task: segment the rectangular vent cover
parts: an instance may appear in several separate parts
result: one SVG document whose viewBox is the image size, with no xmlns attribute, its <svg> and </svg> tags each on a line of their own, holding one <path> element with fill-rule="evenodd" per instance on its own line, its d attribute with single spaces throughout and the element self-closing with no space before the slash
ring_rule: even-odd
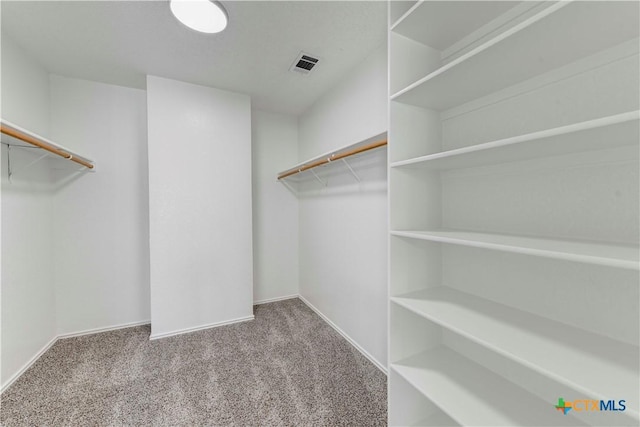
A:
<svg viewBox="0 0 640 427">
<path fill-rule="evenodd" d="M 296 58 L 290 68 L 290 71 L 294 71 L 307 75 L 311 73 L 319 62 L 319 58 L 313 56 L 305 52 L 301 52 Z"/>
</svg>

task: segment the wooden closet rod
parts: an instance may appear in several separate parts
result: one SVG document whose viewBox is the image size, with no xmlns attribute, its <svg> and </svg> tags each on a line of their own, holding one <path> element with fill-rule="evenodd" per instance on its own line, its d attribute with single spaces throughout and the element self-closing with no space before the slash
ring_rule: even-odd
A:
<svg viewBox="0 0 640 427">
<path fill-rule="evenodd" d="M 338 160 L 357 154 L 387 145 L 387 140 L 384 140 L 375 142 L 365 145 L 337 154 L 333 154 L 329 157 L 307 163 L 297 168 L 282 173 L 276 178 L 279 180 L 298 173 Z"/>
<path fill-rule="evenodd" d="M 33 145 L 59 156 L 77 163 L 89 169 L 93 169 L 94 165 L 63 150 L 52 146 L 24 133 L 6 126 L 0 124 L 0 131 L 3 133 L 25 142 Z"/>
</svg>

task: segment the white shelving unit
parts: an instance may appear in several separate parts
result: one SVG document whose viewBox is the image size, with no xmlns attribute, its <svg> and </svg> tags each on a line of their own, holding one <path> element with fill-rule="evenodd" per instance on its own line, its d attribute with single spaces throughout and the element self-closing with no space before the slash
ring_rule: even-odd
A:
<svg viewBox="0 0 640 427">
<path fill-rule="evenodd" d="M 633 395 L 637 386 L 637 351 L 633 346 L 515 309 L 445 287 L 437 287 L 392 298 L 392 302 L 409 310 L 447 329 L 476 342 L 543 374 L 580 391 L 583 395 L 606 400 L 611 396 L 622 395 Z M 637 416 L 638 407 L 628 409 Z M 583 366 L 592 366 L 592 370 L 585 372 Z M 553 359 L 548 356 L 554 354 Z"/>
<path fill-rule="evenodd" d="M 636 425 L 640 423 L 639 363 L 640 300 L 640 119 L 639 2 L 575 2 L 425 1 L 389 2 L 390 121 L 389 129 L 390 276 L 389 425 Z M 583 399 L 626 400 L 625 412 L 573 411 L 565 416 L 553 407 L 560 396 L 567 401 Z"/>
<path fill-rule="evenodd" d="M 549 404 L 506 380 L 499 377 L 470 360 L 465 358 L 454 352 L 446 349 L 438 349 L 419 354 L 397 362 L 392 368 L 438 405 L 456 422 L 464 426 L 517 426 L 521 425 L 542 426 L 555 426 L 559 423 L 555 411 L 549 411 Z M 561 422 L 566 426 L 577 426 L 585 424 L 570 418 Z M 539 414 L 536 418 L 531 417 L 531 413 Z"/>
</svg>

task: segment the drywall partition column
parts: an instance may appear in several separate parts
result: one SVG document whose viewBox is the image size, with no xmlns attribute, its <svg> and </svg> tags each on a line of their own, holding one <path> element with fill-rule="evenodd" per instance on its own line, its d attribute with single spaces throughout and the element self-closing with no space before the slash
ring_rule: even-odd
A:
<svg viewBox="0 0 640 427">
<path fill-rule="evenodd" d="M 229 92 L 157 77 L 149 76 L 147 82 L 149 153 L 151 316 L 152 339 L 241 320 L 252 319 L 252 218 L 251 183 L 251 114 L 249 97 Z"/>
<path fill-rule="evenodd" d="M 360 183 L 353 182 L 349 187 L 328 185 L 316 194 L 299 197 L 300 295 L 335 325 L 381 367 L 387 367 L 387 187 L 385 158 L 374 173 L 362 171 Z M 299 155 L 301 161 L 333 149 L 369 138 L 386 131 L 387 119 L 387 71 L 386 46 L 381 46 L 299 118 Z M 377 151 L 376 156 L 384 155 L 384 151 Z"/>
<path fill-rule="evenodd" d="M 88 155 L 97 161 L 96 171 L 69 177 L 56 190 L 53 201 L 54 235 L 55 249 L 53 253 L 56 290 L 58 334 L 63 335 L 144 323 L 148 323 L 150 317 L 149 298 L 148 198 L 147 175 L 146 94 L 143 90 L 51 75 L 50 79 L 51 95 L 51 138 Z"/>
<path fill-rule="evenodd" d="M 252 115 L 253 202 L 254 274 L 254 302 L 271 301 L 298 294 L 298 202 L 294 194 L 275 178 L 274 171 L 279 171 L 297 163 L 297 151 L 298 133 L 296 117 L 253 110 Z"/>
</svg>

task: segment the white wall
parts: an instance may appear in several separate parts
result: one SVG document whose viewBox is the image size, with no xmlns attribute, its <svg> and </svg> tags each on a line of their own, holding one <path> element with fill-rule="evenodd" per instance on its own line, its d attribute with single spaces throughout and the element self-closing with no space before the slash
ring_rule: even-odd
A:
<svg viewBox="0 0 640 427">
<path fill-rule="evenodd" d="M 9 37 L 3 33 L 2 38 L 2 111 L 2 118 L 43 136 L 48 136 L 50 128 L 49 105 L 49 90 L 48 73 L 40 64 L 26 53 Z"/>
<path fill-rule="evenodd" d="M 151 298 L 152 338 L 235 320 L 252 318 L 253 291 L 251 169 L 251 119 L 250 100 L 247 96 L 167 79 L 149 76 L 147 82 L 149 165 Z"/>
<path fill-rule="evenodd" d="M 12 149 L 11 162 L 15 173 L 10 184 L 7 178 L 7 151 L 3 146 L 2 183 L 2 380 L 3 386 L 58 335 L 148 321 L 150 317 L 149 297 L 148 202 L 146 142 L 146 97 L 144 91 L 51 76 L 3 34 L 2 43 L 2 117 L 93 158 L 98 165 L 94 174 L 78 174 L 51 169 L 46 159 L 28 168 L 19 168 L 42 153 L 35 150 Z"/>
<path fill-rule="evenodd" d="M 359 171 L 363 182 L 345 187 L 344 181 L 299 198 L 300 295 L 327 317 L 383 367 L 387 363 L 387 219 L 386 164 L 383 158 L 373 170 Z M 332 90 L 311 107 L 299 120 L 299 152 L 301 161 L 348 144 L 355 143 L 387 131 L 387 67 L 386 46 L 381 46 Z M 383 151 L 371 156 L 385 155 Z"/>
<path fill-rule="evenodd" d="M 387 130 L 387 57 L 386 44 L 376 50 L 352 71 L 345 76 L 338 85 L 316 102 L 300 117 L 299 124 L 300 139 L 299 152 L 299 161 L 304 161 L 310 158 L 343 146 L 363 140 Z"/>
<path fill-rule="evenodd" d="M 11 157 L 16 173 L 11 184 L 7 179 L 7 151 L 3 145 L 2 154 L 2 229 L 2 270 L 1 357 L 2 361 L 1 380 L 3 388 L 42 349 L 55 337 L 55 299 L 52 269 L 51 250 L 52 240 L 51 195 L 46 184 L 48 177 L 46 169 L 35 166 L 27 170 L 19 170 L 20 163 L 24 164 L 33 154 L 13 148 Z M 28 56 L 7 37 L 2 34 L 2 117 L 21 126 L 47 136 L 49 132 L 49 99 L 48 76 L 45 70 Z"/>
<path fill-rule="evenodd" d="M 252 115 L 253 215 L 254 293 L 254 303 L 298 294 L 298 202 L 296 197 L 281 183 L 276 180 L 276 174 L 297 163 L 298 153 L 298 126 L 296 117 L 253 110 Z"/>
<path fill-rule="evenodd" d="M 58 333 L 65 334 L 148 321 L 150 317 L 149 293 L 148 202 L 146 118 L 146 93 L 140 90 L 56 76 L 51 76 L 51 134 L 53 139 L 73 150 L 90 157 L 96 162 L 96 172 L 70 176 L 61 174 L 66 180 L 57 180 L 57 188 L 53 199 L 55 280 L 56 284 Z"/>
</svg>

